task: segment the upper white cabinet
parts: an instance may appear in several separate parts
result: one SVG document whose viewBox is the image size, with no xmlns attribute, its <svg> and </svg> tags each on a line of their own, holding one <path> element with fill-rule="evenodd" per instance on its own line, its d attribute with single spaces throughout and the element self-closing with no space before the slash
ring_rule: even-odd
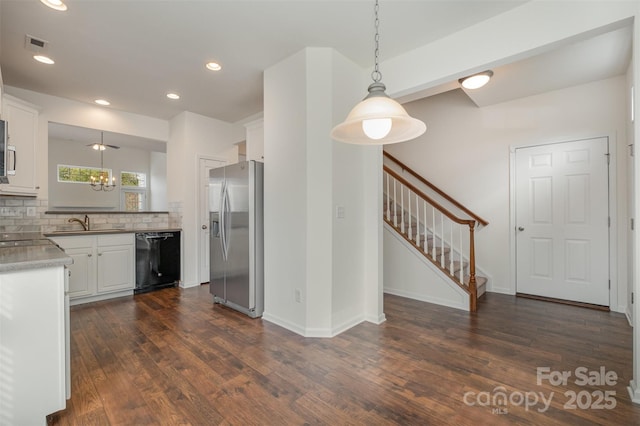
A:
<svg viewBox="0 0 640 426">
<path fill-rule="evenodd" d="M 245 123 L 246 135 L 246 159 L 264 162 L 264 123 L 263 119 L 259 119 L 246 124 Z"/>
<path fill-rule="evenodd" d="M 9 184 L 0 184 L 0 194 L 33 196 L 37 195 L 36 176 L 36 160 L 35 156 L 36 150 L 38 122 L 38 111 L 35 106 L 12 96 L 4 95 L 2 99 L 2 118 L 7 121 L 8 130 L 7 162 L 6 167 Z"/>
</svg>

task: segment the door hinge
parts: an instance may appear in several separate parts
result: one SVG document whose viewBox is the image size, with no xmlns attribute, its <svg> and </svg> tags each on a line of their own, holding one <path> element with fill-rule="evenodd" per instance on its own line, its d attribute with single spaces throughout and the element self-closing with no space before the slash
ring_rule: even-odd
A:
<svg viewBox="0 0 640 426">
<path fill-rule="evenodd" d="M 631 296 L 631 304 L 634 304 L 634 294 L 632 291 Z"/>
<path fill-rule="evenodd" d="M 611 289 L 611 280 L 609 280 L 608 283 L 608 288 Z"/>
<path fill-rule="evenodd" d="M 609 215 L 608 220 L 608 227 L 611 227 L 611 219 Z"/>
<path fill-rule="evenodd" d="M 634 218 L 630 218 L 630 229 L 633 231 L 635 227 Z"/>
<path fill-rule="evenodd" d="M 627 145 L 629 146 L 629 155 L 632 157 L 634 157 L 635 152 L 634 145 L 635 144 L 631 144 Z"/>
<path fill-rule="evenodd" d="M 610 154 L 608 153 L 606 154 L 605 154 L 607 161 L 607 165 L 611 164 L 610 163 Z"/>
</svg>

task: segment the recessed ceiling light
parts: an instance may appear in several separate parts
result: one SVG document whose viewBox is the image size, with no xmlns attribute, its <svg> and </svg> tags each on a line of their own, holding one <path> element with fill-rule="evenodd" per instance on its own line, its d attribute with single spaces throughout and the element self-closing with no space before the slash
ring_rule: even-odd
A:
<svg viewBox="0 0 640 426">
<path fill-rule="evenodd" d="M 60 11 L 65 11 L 67 10 L 67 6 L 60 0 L 40 0 L 42 3 L 51 8 Z"/>
<path fill-rule="evenodd" d="M 39 62 L 50 65 L 55 63 L 52 59 L 46 56 L 42 55 L 34 55 L 33 58 Z"/>
<path fill-rule="evenodd" d="M 101 105 L 106 106 L 110 105 L 110 102 L 106 100 L 102 99 L 98 99 L 94 101 L 97 104 Z"/>
<path fill-rule="evenodd" d="M 477 74 L 460 79 L 459 81 L 462 86 L 467 89 L 477 89 L 487 84 L 493 75 L 493 71 L 489 70 Z"/>
<path fill-rule="evenodd" d="M 206 68 L 212 71 L 218 71 L 222 69 L 221 65 L 215 62 L 209 62 L 206 64 Z"/>
<path fill-rule="evenodd" d="M 168 93 L 167 92 L 166 97 L 173 100 L 177 100 L 181 98 L 180 97 L 178 94 L 174 93 Z"/>
</svg>

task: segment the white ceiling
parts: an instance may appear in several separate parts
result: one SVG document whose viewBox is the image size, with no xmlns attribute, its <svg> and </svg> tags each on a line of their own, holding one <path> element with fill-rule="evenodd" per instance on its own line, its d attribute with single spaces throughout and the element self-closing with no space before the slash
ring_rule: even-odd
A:
<svg viewBox="0 0 640 426">
<path fill-rule="evenodd" d="M 0 64 L 4 84 L 84 102 L 105 98 L 112 102 L 111 108 L 166 119 L 186 110 L 230 122 L 237 122 L 262 111 L 262 71 L 307 46 L 332 47 L 365 68 L 373 65 L 373 0 L 334 1 L 292 0 L 287 1 L 209 0 L 66 0 L 69 10 L 63 13 L 48 8 L 36 0 L 0 0 Z M 496 76 L 486 88 L 469 94 L 473 101 L 482 106 L 621 74 L 625 72 L 631 56 L 631 31 L 629 27 L 493 70 Z M 422 1 L 382 0 L 380 6 L 381 60 L 401 54 L 518 6 L 524 2 L 514 0 Z M 54 66 L 46 66 L 35 62 L 25 46 L 26 34 L 49 41 L 45 52 L 57 62 Z M 204 63 L 211 60 L 219 62 L 224 70 L 214 74 L 204 68 Z M 172 101 L 164 96 L 169 91 L 180 92 L 181 100 Z M 456 81 L 435 90 L 440 92 L 460 87 Z"/>
</svg>

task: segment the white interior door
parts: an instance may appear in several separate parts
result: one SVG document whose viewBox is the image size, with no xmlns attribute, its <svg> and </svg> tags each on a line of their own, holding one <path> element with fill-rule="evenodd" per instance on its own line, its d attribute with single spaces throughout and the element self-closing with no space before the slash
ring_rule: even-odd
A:
<svg viewBox="0 0 640 426">
<path fill-rule="evenodd" d="M 205 283 L 209 282 L 209 263 L 210 261 L 209 250 L 209 172 L 211 169 L 220 167 L 225 165 L 225 161 L 203 158 L 199 158 L 199 192 L 198 196 L 200 232 L 199 235 L 199 248 L 198 252 L 199 260 L 199 283 Z"/>
<path fill-rule="evenodd" d="M 609 239 L 608 184 L 608 138 L 599 138 L 516 149 L 516 244 L 517 292 L 521 293 L 600 305 L 609 306 Z"/>
</svg>

